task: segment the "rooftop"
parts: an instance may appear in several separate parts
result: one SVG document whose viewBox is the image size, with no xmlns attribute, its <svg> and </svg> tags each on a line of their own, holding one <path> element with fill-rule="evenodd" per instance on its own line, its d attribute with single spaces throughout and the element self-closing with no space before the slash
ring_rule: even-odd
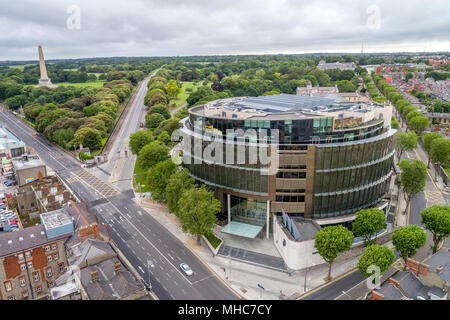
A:
<svg viewBox="0 0 450 320">
<path fill-rule="evenodd" d="M 66 209 L 58 209 L 60 210 L 49 211 L 51 212 L 42 213 L 40 217 L 43 224 L 47 230 L 49 229 L 58 227 L 73 223 L 72 220 L 65 210 Z"/>
<path fill-rule="evenodd" d="M 0 234 L 0 256 L 5 256 L 28 249 L 33 248 L 58 239 L 67 237 L 71 234 L 61 234 L 56 238 L 48 239 L 46 231 L 44 225 L 38 225 L 36 226 L 30 227 L 13 232 L 11 232 Z"/>
<path fill-rule="evenodd" d="M 42 223 L 49 238 L 57 236 L 61 234 L 68 233 L 73 233 L 74 230 L 72 218 L 68 214 L 64 208 L 60 209 L 40 214 L 40 219 Z"/>
<path fill-rule="evenodd" d="M 439 273 L 440 278 L 450 284 L 450 254 L 449 249 L 444 247 L 436 253 L 427 259 L 422 262 L 429 266 L 429 272 Z"/>
<path fill-rule="evenodd" d="M 13 165 L 16 171 L 31 168 L 42 166 L 45 166 L 44 162 L 36 155 L 22 155 L 24 156 L 17 157 L 12 159 Z"/>
<path fill-rule="evenodd" d="M 123 267 L 122 266 L 119 272 L 115 272 L 115 266 L 121 262 L 116 258 L 112 258 L 92 266 L 81 269 L 80 274 L 81 282 L 90 300 L 114 300 L 123 299 L 142 289 L 142 288 L 136 279 L 132 276 L 130 272 Z M 93 274 L 97 275 L 99 279 L 92 279 Z"/>
<path fill-rule="evenodd" d="M 0 150 L 11 149 L 23 147 L 25 147 L 25 143 L 22 141 L 7 129 L 3 127 L 0 124 Z"/>
<path fill-rule="evenodd" d="M 375 104 L 359 103 L 337 103 L 335 99 L 311 96 L 306 96 L 290 94 L 280 94 L 278 95 L 273 95 L 254 97 L 239 97 L 215 100 L 207 103 L 203 105 L 191 108 L 191 111 L 202 116 L 208 116 L 221 118 L 240 119 L 255 119 L 270 120 L 283 119 L 290 114 L 295 118 L 317 116 L 327 116 L 327 113 L 344 110 L 365 113 L 373 110 L 373 108 L 379 106 Z"/>
</svg>

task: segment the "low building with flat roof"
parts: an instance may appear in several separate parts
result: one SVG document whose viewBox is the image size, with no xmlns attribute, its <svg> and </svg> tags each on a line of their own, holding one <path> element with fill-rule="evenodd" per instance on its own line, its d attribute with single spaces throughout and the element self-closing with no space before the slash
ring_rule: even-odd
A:
<svg viewBox="0 0 450 320">
<path fill-rule="evenodd" d="M 26 147 L 24 142 L 7 129 L 0 125 L 0 157 L 5 157 L 12 158 L 17 157 L 23 155 L 26 151 Z"/>
<path fill-rule="evenodd" d="M 13 158 L 12 160 L 14 171 L 17 177 L 18 185 L 21 186 L 32 181 L 42 178 L 47 176 L 47 172 L 46 167 L 43 161 L 36 155 L 26 155 L 26 154 L 19 157 Z"/>
<path fill-rule="evenodd" d="M 72 234 L 74 231 L 74 225 L 73 221 L 69 215 L 64 208 L 44 213 L 40 215 L 41 222 L 45 229 L 48 238 L 56 237 L 62 234 L 66 234 L 68 233 Z"/>
</svg>

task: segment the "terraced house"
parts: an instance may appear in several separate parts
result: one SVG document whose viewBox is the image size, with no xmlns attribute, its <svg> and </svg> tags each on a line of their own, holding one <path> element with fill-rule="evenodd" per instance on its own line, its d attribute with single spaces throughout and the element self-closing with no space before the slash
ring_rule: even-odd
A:
<svg viewBox="0 0 450 320">
<path fill-rule="evenodd" d="M 323 227 L 337 223 L 349 226 L 359 209 L 377 206 L 382 208 L 383 200 L 389 189 L 394 151 L 394 131 L 390 126 L 392 107 L 369 103 L 343 103 L 327 98 L 282 94 L 269 96 L 232 98 L 218 100 L 190 108 L 188 117 L 181 121 L 183 164 L 194 178 L 213 188 L 222 205 L 222 215 L 227 224 L 221 231 L 250 238 L 270 236 L 273 231 L 274 215 L 280 215 L 283 210 L 291 217 L 300 217 Z M 227 130 L 232 130 L 236 133 L 234 137 L 227 136 Z M 266 152 L 270 161 L 259 157 Z"/>
<path fill-rule="evenodd" d="M 50 290 L 55 284 L 55 280 L 66 271 L 67 261 L 64 243 L 73 233 L 73 223 L 71 219 L 64 210 L 57 210 L 41 214 L 41 220 L 42 224 L 17 231 L 5 233 L 0 235 L 0 300 L 47 299 L 50 294 Z"/>
</svg>

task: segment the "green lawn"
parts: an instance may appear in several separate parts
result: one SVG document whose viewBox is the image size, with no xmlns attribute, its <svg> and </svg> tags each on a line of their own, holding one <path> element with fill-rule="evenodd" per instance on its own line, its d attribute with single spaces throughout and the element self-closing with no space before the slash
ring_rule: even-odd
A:
<svg viewBox="0 0 450 320">
<path fill-rule="evenodd" d="M 30 65 L 34 65 L 32 64 L 23 64 L 25 65 L 20 65 L 8 66 L 11 68 L 17 68 L 21 70 L 22 72 L 24 68 L 24 67 Z"/>
<path fill-rule="evenodd" d="M 148 192 L 150 191 L 148 187 L 147 185 L 146 187 L 146 176 L 147 170 L 144 170 L 146 169 L 140 167 L 136 161 L 134 172 L 135 178 L 133 184 L 134 186 L 136 191 L 144 192 Z M 141 185 L 141 187 L 139 190 L 138 183 L 142 184 Z"/>
<path fill-rule="evenodd" d="M 89 87 L 103 87 L 103 84 L 106 82 L 104 81 L 97 81 L 93 82 L 77 83 L 60 82 L 62 83 L 55 83 L 55 85 L 62 86 L 73 86 L 82 88 Z"/>
<path fill-rule="evenodd" d="M 186 102 L 186 100 L 190 94 L 191 93 L 196 90 L 201 81 L 200 81 L 195 84 L 193 83 L 195 82 L 185 81 L 186 82 L 182 82 L 183 93 L 178 94 L 177 99 L 173 102 L 175 102 L 178 107 Z M 191 89 L 191 91 L 187 91 L 187 89 Z"/>
<path fill-rule="evenodd" d="M 221 241 L 221 240 L 216 237 L 213 233 L 212 233 L 205 235 L 205 236 L 213 247 L 215 249 L 220 245 Z"/>
</svg>

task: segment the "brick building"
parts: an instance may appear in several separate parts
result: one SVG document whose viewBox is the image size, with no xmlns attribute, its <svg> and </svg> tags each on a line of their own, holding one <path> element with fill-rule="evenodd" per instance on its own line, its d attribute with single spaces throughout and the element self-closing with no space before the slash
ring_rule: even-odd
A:
<svg viewBox="0 0 450 320">
<path fill-rule="evenodd" d="M 408 258 L 406 263 L 407 271 L 400 271 L 396 273 L 391 277 L 378 289 L 372 291 L 370 295 L 370 300 L 446 300 L 450 299 L 448 294 L 450 279 L 450 253 L 448 248 L 442 248 L 442 249 L 422 262 L 419 262 L 412 259 Z"/>
<path fill-rule="evenodd" d="M 59 210 L 50 212 L 41 215 L 41 225 L 39 225 L 0 235 L 0 300 L 45 299 L 49 297 L 50 290 L 55 284 L 55 279 L 61 275 L 66 271 L 67 261 L 65 250 L 64 243 L 73 233 L 73 224 L 72 219 L 63 211 Z"/>
<path fill-rule="evenodd" d="M 63 183 L 59 180 L 57 176 L 48 176 L 37 180 L 35 180 L 19 187 L 16 197 L 17 201 L 17 209 L 22 216 L 27 216 L 31 219 L 38 217 L 40 213 L 61 209 L 63 204 L 68 202 L 72 198 L 70 192 L 65 188 Z"/>
</svg>

